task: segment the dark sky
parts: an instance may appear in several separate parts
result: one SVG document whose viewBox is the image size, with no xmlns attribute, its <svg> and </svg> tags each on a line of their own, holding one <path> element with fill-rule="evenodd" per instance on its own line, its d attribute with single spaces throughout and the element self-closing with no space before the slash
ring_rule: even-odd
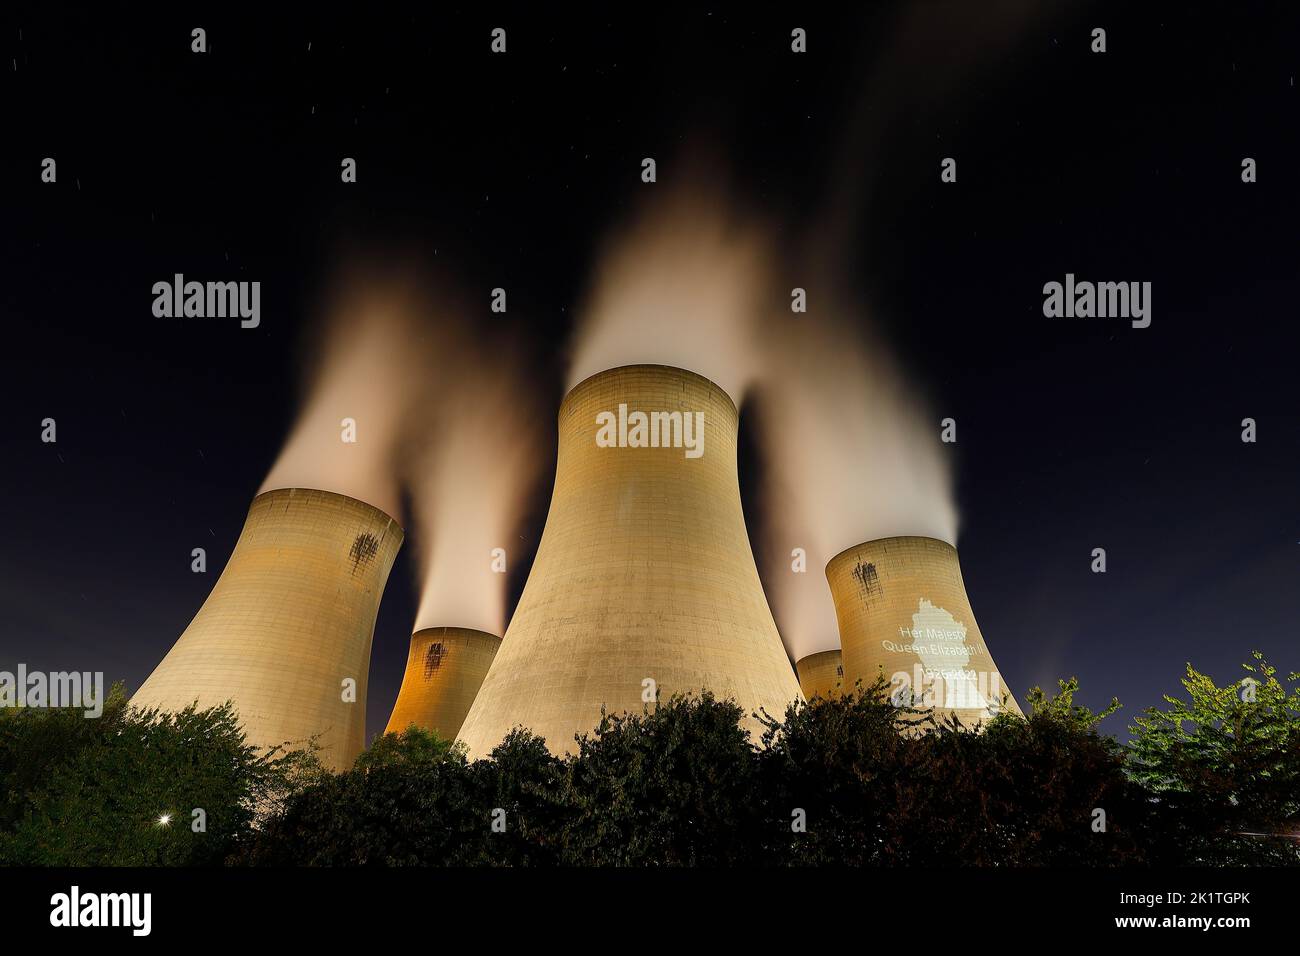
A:
<svg viewBox="0 0 1300 956">
<path fill-rule="evenodd" d="M 564 342 L 599 240 L 644 198 L 640 158 L 655 155 L 663 184 L 702 141 L 726 162 L 738 192 L 779 219 L 791 249 L 814 238 L 832 246 L 936 417 L 956 418 L 962 569 L 984 635 L 1014 691 L 1078 674 L 1090 705 L 1118 695 L 1127 707 L 1107 728 L 1120 734 L 1135 712 L 1173 690 L 1187 660 L 1227 681 L 1254 647 L 1286 670 L 1300 669 L 1300 406 L 1297 359 L 1300 32 L 1286 3 L 1190 12 L 1183 5 L 1018 5 L 883 5 L 852 16 L 642 7 L 631 21 L 470 5 L 397 15 L 363 5 L 338 18 L 43 11 L 0 21 L 4 386 L 4 544 L 0 548 L 0 668 L 100 670 L 137 688 L 199 608 L 295 415 L 301 359 L 327 279 L 355 257 L 419 254 L 459 276 L 467 290 L 506 286 L 538 353 L 538 402 L 558 406 Z M 262 282 L 262 324 L 155 319 L 150 286 L 175 274 Z M 1041 286 L 1070 272 L 1084 279 L 1153 282 L 1153 324 L 1043 318 Z M 371 733 L 382 727 L 398 689 L 415 602 L 412 548 L 395 566 L 377 626 L 368 708 Z M 206 546 L 213 573 L 191 574 L 189 553 Z M 359 183 L 339 183 L 340 157 L 358 158 Z M 508 54 L 488 53 L 491 27 L 508 29 Z M 793 26 L 808 29 L 809 53 L 789 53 Z M 958 159 L 958 183 L 940 184 L 939 160 Z M 1089 53 L 1091 27 L 1107 28 L 1107 53 Z M 42 157 L 57 158 L 58 183 L 39 182 Z M 209 53 L 190 53 L 192 27 L 207 29 Z M 40 442 L 40 421 L 58 420 L 58 444 Z M 1092 548 L 1107 549 L 1108 573 L 1090 573 Z M 1241 443 L 1241 419 L 1257 419 L 1259 442 Z M 1258 183 L 1240 182 L 1244 156 L 1258 160 Z"/>
</svg>

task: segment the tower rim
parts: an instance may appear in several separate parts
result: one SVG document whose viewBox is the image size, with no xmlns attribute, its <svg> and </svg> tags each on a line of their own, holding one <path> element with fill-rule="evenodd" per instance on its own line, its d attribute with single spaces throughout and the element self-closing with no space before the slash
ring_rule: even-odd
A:
<svg viewBox="0 0 1300 956">
<path fill-rule="evenodd" d="M 383 509 L 364 500 L 347 494 L 322 488 L 294 485 L 274 488 L 261 491 L 254 496 L 250 505 L 266 497 L 279 494 L 298 492 L 308 492 L 326 495 L 347 500 L 372 510 L 394 524 L 405 536 L 405 528 L 401 521 Z"/>
<path fill-rule="evenodd" d="M 412 638 L 423 635 L 455 633 L 470 634 L 491 638 L 500 641 L 502 636 L 478 628 L 453 625 L 433 625 L 414 629 L 410 632 Z"/>
<path fill-rule="evenodd" d="M 927 541 L 936 543 L 956 553 L 957 549 L 955 545 L 942 539 L 927 535 L 894 535 L 865 540 L 846 548 L 835 555 L 827 562 L 825 570 L 828 575 L 833 566 L 846 560 L 852 554 L 868 546 L 897 541 Z"/>
<path fill-rule="evenodd" d="M 715 381 L 698 372 L 678 366 L 655 363 L 631 363 L 626 365 L 612 366 L 587 376 L 567 390 L 561 402 L 561 408 L 580 390 L 595 380 L 612 373 L 639 370 L 652 370 L 683 375 L 696 379 L 715 390 L 727 399 L 733 412 L 739 417 L 739 410 L 735 400 L 730 393 Z"/>
<path fill-rule="evenodd" d="M 842 654 L 842 647 L 836 647 L 834 648 L 829 648 L 819 651 L 813 651 L 803 655 L 795 662 L 796 666 L 800 663 L 810 661 L 814 658 L 820 657 L 825 655 Z"/>
</svg>

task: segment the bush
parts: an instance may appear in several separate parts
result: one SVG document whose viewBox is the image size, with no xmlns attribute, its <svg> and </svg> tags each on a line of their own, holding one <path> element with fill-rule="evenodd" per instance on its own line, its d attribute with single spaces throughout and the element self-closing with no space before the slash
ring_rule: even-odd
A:
<svg viewBox="0 0 1300 956">
<path fill-rule="evenodd" d="M 579 865 L 682 866 L 741 864 L 755 861 L 767 811 L 758 787 L 756 753 L 738 722 L 744 714 L 736 704 L 705 694 L 699 698 L 676 697 L 643 715 L 604 716 L 595 731 L 578 738 L 579 752 L 568 762 L 567 787 L 569 819 L 565 834 L 565 861 Z"/>
<path fill-rule="evenodd" d="M 297 772 L 312 762 L 301 753 L 260 755 L 247 745 L 230 704 L 201 711 L 191 707 L 173 715 L 129 708 L 121 686 L 114 686 L 100 718 L 87 720 L 78 710 L 24 709 L 0 711 L 0 771 L 7 779 L 0 847 L 0 860 L 7 864 L 53 866 L 218 865 L 249 835 L 258 807 L 274 807 Z"/>
<path fill-rule="evenodd" d="M 1035 688 L 1029 693 L 1029 716 L 1003 712 L 976 732 L 950 723 L 906 742 L 919 753 L 911 760 L 889 848 L 891 862 L 927 865 L 1010 866 L 1133 866 L 1165 862 L 1170 843 L 1145 791 L 1125 774 L 1123 746 L 1098 732 L 1095 725 L 1119 707 L 1118 701 L 1097 715 L 1073 703 L 1076 681 L 1061 681 L 1056 697 Z"/>
<path fill-rule="evenodd" d="M 473 774 L 461 750 L 413 726 L 402 733 L 384 735 L 362 754 L 350 770 L 313 781 L 288 797 L 280 811 L 268 819 L 238 861 L 251 864 L 337 866 L 440 864 L 467 865 L 488 862 L 484 848 L 485 817 Z"/>
<path fill-rule="evenodd" d="M 864 865 L 883 863 L 882 852 L 889 838 L 888 816 L 894 804 L 908 752 L 903 734 L 915 730 L 915 711 L 894 706 L 888 699 L 886 683 L 883 679 L 842 697 L 819 698 L 789 706 L 782 722 L 768 719 L 760 760 L 762 789 L 772 807 L 766 852 L 771 862 L 799 865 L 843 864 Z M 797 812 L 802 812 L 806 832 L 794 831 Z"/>
<path fill-rule="evenodd" d="M 970 866 L 1112 866 L 1300 863 L 1294 832 L 1300 829 L 1300 690 L 1286 688 L 1262 655 L 1246 666 L 1251 684 L 1221 687 L 1189 667 L 1183 683 L 1190 696 L 1138 717 L 1130 746 L 1098 733 L 1098 723 L 1120 705 L 1095 713 L 1075 703 L 1077 681 L 1062 682 L 1056 695 L 1030 691 L 1028 716 L 1007 712 L 976 728 L 891 703 L 883 680 L 844 697 L 796 703 L 778 720 L 763 715 L 766 730 L 756 746 L 740 728 L 741 708 L 711 695 L 673 699 L 642 714 L 607 716 L 565 757 L 552 756 L 542 738 L 517 728 L 486 758 L 470 762 L 461 747 L 415 727 L 378 738 L 346 773 L 330 774 L 304 753 L 260 755 L 246 744 L 231 706 L 169 714 L 134 711 L 115 686 L 98 721 L 76 711 L 0 709 L 0 862 L 40 865 L 301 865 L 714 866 L 737 865 Z M 206 833 L 192 831 L 192 809 L 206 810 Z"/>
<path fill-rule="evenodd" d="M 492 752 L 489 759 L 472 763 L 483 804 L 493 812 L 501 810 L 500 824 L 505 829 L 492 831 L 486 841 L 485 854 L 494 865 L 552 865 L 563 861 L 565 826 L 571 816 L 566 787 L 569 763 L 551 754 L 542 738 L 521 729 L 515 729 Z"/>
<path fill-rule="evenodd" d="M 1076 684 L 1063 682 L 1058 697 L 1032 690 L 1030 716 L 1004 713 L 981 727 L 966 727 L 953 720 L 937 722 L 921 711 L 892 705 L 884 679 L 846 696 L 792 705 L 781 724 L 772 721 L 765 739 L 763 790 L 781 803 L 787 820 L 797 807 L 805 811 L 807 833 L 787 832 L 773 851 L 775 860 L 797 865 L 946 866 L 1127 865 L 1150 862 L 1162 852 L 1144 792 L 1124 775 L 1122 746 L 1098 734 L 1094 725 L 1112 710 L 1095 715 L 1071 702 Z M 1096 813 L 1105 811 L 1103 830 Z"/>
</svg>

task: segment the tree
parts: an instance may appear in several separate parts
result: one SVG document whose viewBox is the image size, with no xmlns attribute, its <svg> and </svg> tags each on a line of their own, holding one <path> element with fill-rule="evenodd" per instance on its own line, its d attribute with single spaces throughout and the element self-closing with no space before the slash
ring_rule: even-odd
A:
<svg viewBox="0 0 1300 956">
<path fill-rule="evenodd" d="M 541 737 L 518 728 L 511 731 L 486 759 L 472 763 L 479 796 L 487 815 L 501 813 L 500 828 L 492 830 L 487 841 L 486 854 L 495 865 L 553 865 L 562 861 L 565 827 L 572 813 L 567 786 L 570 762 L 552 755 Z"/>
<path fill-rule="evenodd" d="M 488 832 L 488 819 L 463 751 L 425 730 L 413 726 L 400 734 L 383 735 L 347 771 L 324 776 L 290 795 L 280 810 L 267 818 L 237 862 L 261 865 L 360 866 L 367 865 L 468 865 L 488 862 L 485 843 Z"/>
<path fill-rule="evenodd" d="M 581 865 L 657 866 L 739 865 L 751 861 L 759 845 L 765 811 L 757 783 L 755 750 L 738 722 L 744 712 L 732 701 L 720 701 L 707 692 L 699 697 L 675 697 L 643 714 L 603 715 L 597 729 L 578 738 L 578 752 L 568 767 L 570 815 L 565 834 L 565 862 Z"/>
<path fill-rule="evenodd" d="M 402 731 L 386 733 L 376 738 L 354 761 L 354 767 L 359 770 L 366 771 L 383 767 L 419 766 L 438 763 L 455 752 L 463 754 L 463 749 L 452 740 L 442 737 L 436 733 L 412 725 Z"/>
<path fill-rule="evenodd" d="M 1189 666 L 1183 684 L 1189 696 L 1138 717 L 1128 747 L 1098 732 L 1099 722 L 1120 707 L 1117 700 L 1098 713 L 1076 702 L 1077 680 L 1061 681 L 1055 695 L 1031 689 L 1027 717 L 1009 711 L 975 727 L 891 701 L 883 678 L 846 696 L 792 704 L 780 721 L 764 714 L 760 747 L 741 729 L 739 705 L 713 696 L 676 697 L 641 714 L 605 715 L 567 757 L 553 756 L 540 737 L 516 728 L 485 758 L 470 763 L 462 746 L 416 727 L 377 738 L 346 773 L 330 773 L 308 753 L 264 753 L 247 744 L 231 705 L 172 714 L 133 709 L 115 685 L 98 720 L 73 710 L 0 708 L 0 862 L 33 865 L 512 865 L 732 866 L 739 865 L 1006 866 L 1300 863 L 1300 688 L 1287 688 L 1261 654 L 1255 654 L 1245 681 L 1221 687 Z"/>
<path fill-rule="evenodd" d="M 955 866 L 1122 865 L 1149 862 L 1156 833 L 1144 791 L 1124 776 L 1122 747 L 1096 732 L 1096 723 L 1111 710 L 1096 715 L 1072 702 L 1076 682 L 1063 682 L 1056 698 L 1034 689 L 1029 717 L 1007 712 L 975 728 L 891 702 L 884 679 L 843 697 L 792 705 L 783 724 L 772 723 L 766 736 L 764 790 L 786 806 L 805 809 L 808 832 L 787 834 L 774 849 L 774 859 L 798 865 Z"/>
<path fill-rule="evenodd" d="M 761 756 L 762 789 L 772 805 L 772 825 L 765 830 L 766 854 L 771 862 L 798 865 L 867 865 L 883 863 L 881 854 L 888 837 L 888 818 L 897 798 L 899 775 L 906 768 L 906 734 L 921 730 L 923 719 L 917 710 L 893 705 L 888 696 L 888 684 L 882 676 L 866 689 L 859 683 L 852 693 L 791 704 L 781 721 L 768 717 Z M 800 829 L 796 829 L 796 815 L 801 815 Z"/>
<path fill-rule="evenodd" d="M 1247 677 L 1221 687 L 1188 664 L 1182 681 L 1188 700 L 1165 695 L 1166 709 L 1148 708 L 1132 728 L 1130 773 L 1156 795 L 1169 818 L 1179 825 L 1189 864 L 1300 865 L 1300 725 L 1300 687 L 1292 686 L 1289 692 L 1263 654 L 1257 651 L 1243 667 Z M 1292 673 L 1287 680 L 1294 685 L 1300 676 Z"/>
<path fill-rule="evenodd" d="M 114 734 L 121 728 L 128 706 L 124 687 L 119 683 L 111 686 L 99 718 L 87 720 L 83 711 L 72 708 L 0 708 L 0 782 L 0 831 L 9 832 L 30 811 L 33 795 L 43 789 L 55 772 L 68 766 L 87 748 L 101 743 L 105 736 Z"/>
<path fill-rule="evenodd" d="M 1131 866 L 1167 862 L 1171 844 L 1146 792 L 1125 774 L 1123 746 L 1097 730 L 1098 723 L 1120 707 L 1117 699 L 1097 714 L 1073 701 L 1079 684 L 1073 679 L 1060 682 L 1056 696 L 1034 687 L 1028 695 L 1028 716 L 1005 711 L 975 730 L 947 722 L 915 741 L 922 755 L 908 781 L 915 811 L 905 827 L 900 827 L 897 860 L 912 863 L 995 866 Z"/>
<path fill-rule="evenodd" d="M 0 859 L 13 864 L 61 866 L 218 865 L 250 832 L 259 807 L 276 801 L 293 778 L 310 760 L 302 754 L 261 753 L 247 744 L 231 704 L 198 711 L 193 705 L 176 714 L 130 708 L 120 687 L 115 687 L 100 718 L 87 720 L 80 713 L 50 709 L 24 709 L 6 714 L 0 722 L 0 764 L 13 768 L 21 790 L 10 790 L 6 798 L 7 827 L 0 839 Z"/>
</svg>

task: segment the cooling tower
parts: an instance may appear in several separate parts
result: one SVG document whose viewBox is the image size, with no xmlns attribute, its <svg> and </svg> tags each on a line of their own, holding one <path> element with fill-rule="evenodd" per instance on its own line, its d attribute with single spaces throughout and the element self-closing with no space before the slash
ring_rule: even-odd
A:
<svg viewBox="0 0 1300 956">
<path fill-rule="evenodd" d="M 967 598 L 955 547 L 930 537 L 903 536 L 880 539 L 852 547 L 833 558 L 826 568 L 840 630 L 845 684 L 851 689 L 860 680 L 865 688 L 882 674 L 890 683 L 890 695 L 922 707 L 934 707 L 938 717 L 952 712 L 967 724 L 987 720 L 1001 708 L 1004 694 L 1007 708 L 1019 711 L 986 647 Z"/>
<path fill-rule="evenodd" d="M 501 642 L 500 638 L 479 630 L 455 627 L 438 627 L 419 630 L 412 636 L 408 661 L 399 694 L 385 732 L 397 734 L 413 724 L 447 739 L 455 739 L 482 684 Z"/>
<path fill-rule="evenodd" d="M 796 670 L 802 695 L 810 701 L 817 696 L 826 697 L 839 696 L 844 693 L 843 670 L 841 650 L 835 649 L 807 655 L 796 663 Z"/>
<path fill-rule="evenodd" d="M 760 585 L 744 523 L 737 476 L 737 409 L 725 391 L 699 374 L 668 366 L 634 365 L 603 371 L 574 386 L 560 406 L 556 478 L 546 524 L 530 574 L 497 656 L 459 734 L 473 756 L 488 753 L 511 728 L 521 725 L 543 736 L 554 753 L 574 750 L 574 734 L 594 730 L 602 711 L 641 713 L 647 698 L 707 690 L 741 704 L 749 731 L 760 726 L 749 714 L 760 707 L 778 718 L 800 692 Z"/>
<path fill-rule="evenodd" d="M 399 524 L 378 509 L 349 497 L 320 490 L 278 489 L 256 496 L 230 559 L 206 601 L 183 634 L 131 700 L 136 706 L 178 710 L 195 701 L 204 708 L 232 700 L 251 744 L 303 746 L 315 736 L 322 762 L 333 769 L 347 769 L 364 746 L 367 683 L 373 629 L 385 582 L 404 536 Z M 353 695 L 344 684 L 349 679 L 356 683 Z"/>
</svg>

